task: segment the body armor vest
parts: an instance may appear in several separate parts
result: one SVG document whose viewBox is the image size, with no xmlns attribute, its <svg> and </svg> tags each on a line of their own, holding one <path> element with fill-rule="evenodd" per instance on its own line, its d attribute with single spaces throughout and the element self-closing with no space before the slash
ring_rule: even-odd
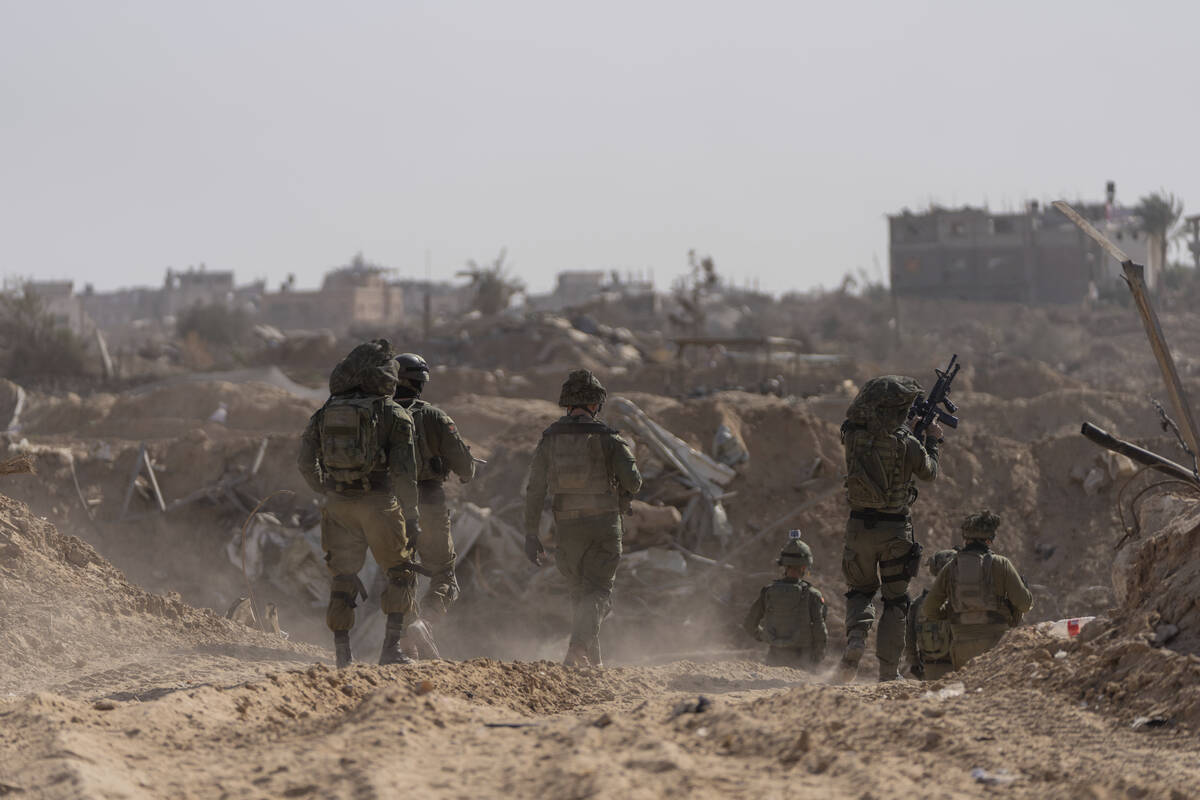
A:
<svg viewBox="0 0 1200 800">
<path fill-rule="evenodd" d="M 874 509 L 882 511 L 904 511 L 915 500 L 916 488 L 911 476 L 905 481 L 904 471 L 906 450 L 906 433 L 901 430 L 874 436 L 866 427 L 847 423 L 843 428 L 843 442 L 846 458 L 846 476 L 845 485 L 848 502 L 852 509 Z"/>
<path fill-rule="evenodd" d="M 431 426 L 435 423 L 435 413 L 431 404 L 420 399 L 413 399 L 409 405 L 405 405 L 414 421 L 415 446 L 418 469 L 417 481 L 433 480 L 444 481 L 447 475 L 441 455 L 434 446 L 430 431 Z"/>
<path fill-rule="evenodd" d="M 597 423 L 567 423 L 570 427 L 582 429 L 578 432 L 561 432 L 553 426 L 547 431 L 549 463 L 548 476 L 548 489 L 554 496 L 554 508 L 556 512 L 585 512 L 619 511 L 618 498 L 608 472 L 604 443 L 610 429 Z M 593 425 L 596 432 L 587 431 Z"/>
<path fill-rule="evenodd" d="M 812 646 L 812 638 L 810 608 L 812 597 L 807 583 L 802 581 L 777 580 L 764 590 L 764 612 L 762 620 L 763 640 L 772 646 L 804 649 Z"/>
<path fill-rule="evenodd" d="M 955 624 L 994 624 L 1008 622 L 1008 614 L 994 587 L 993 574 L 993 554 L 989 552 L 975 552 L 964 550 L 958 554 L 948 569 L 953 569 L 953 591 L 950 598 L 951 612 L 951 622 Z"/>
</svg>

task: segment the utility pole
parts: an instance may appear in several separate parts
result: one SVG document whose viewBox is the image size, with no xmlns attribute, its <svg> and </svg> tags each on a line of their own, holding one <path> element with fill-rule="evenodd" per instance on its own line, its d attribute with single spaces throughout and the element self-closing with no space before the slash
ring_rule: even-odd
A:
<svg viewBox="0 0 1200 800">
<path fill-rule="evenodd" d="M 431 254 L 428 248 L 425 252 L 425 268 L 426 278 L 423 302 L 423 339 L 427 346 L 431 337 L 432 313 L 432 301 L 431 294 L 432 290 L 431 271 Z"/>
</svg>

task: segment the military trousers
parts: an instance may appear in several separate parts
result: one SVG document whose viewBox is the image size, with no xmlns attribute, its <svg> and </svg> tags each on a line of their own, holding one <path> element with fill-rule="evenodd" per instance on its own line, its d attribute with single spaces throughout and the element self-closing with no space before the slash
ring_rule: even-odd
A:
<svg viewBox="0 0 1200 800">
<path fill-rule="evenodd" d="M 995 646 L 1011 627 L 1005 623 L 989 624 L 952 625 L 951 655 L 954 668 L 959 669 L 972 659 Z"/>
<path fill-rule="evenodd" d="M 622 550 L 622 530 L 619 512 L 607 512 L 583 517 L 561 518 L 556 515 L 556 544 L 555 563 L 567 581 L 573 616 L 570 646 L 586 648 L 590 661 L 600 664 L 599 631 L 602 623 L 611 610 L 611 593 Z"/>
<path fill-rule="evenodd" d="M 355 496 L 328 494 L 322 514 L 321 543 L 332 578 L 331 593 L 326 620 L 329 628 L 334 631 L 351 630 L 355 619 L 354 607 L 365 592 L 356 574 L 363 568 L 368 547 L 387 579 L 381 598 L 381 608 L 385 614 L 399 613 L 410 614 L 415 604 L 416 574 L 412 567 L 412 552 L 407 537 L 405 515 L 397 499 L 388 492 L 371 492 Z"/>
<path fill-rule="evenodd" d="M 884 602 L 877 633 L 876 652 L 883 671 L 884 665 L 893 671 L 897 668 L 904 649 L 908 599 L 907 590 L 910 579 L 900 561 L 911 552 L 913 541 L 912 522 L 892 521 L 868 521 L 850 518 L 846 527 L 842 568 L 848 588 L 845 623 L 848 636 L 866 637 L 875 621 L 874 595 L 879 592 Z"/>
<path fill-rule="evenodd" d="M 429 589 L 422 603 L 437 606 L 432 610 L 443 613 L 447 605 L 457 598 L 458 589 L 454 574 L 456 555 L 452 535 L 449 509 L 446 504 L 444 490 L 439 482 L 427 481 L 419 485 L 420 532 L 416 539 L 415 548 L 423 567 L 431 573 Z"/>
</svg>

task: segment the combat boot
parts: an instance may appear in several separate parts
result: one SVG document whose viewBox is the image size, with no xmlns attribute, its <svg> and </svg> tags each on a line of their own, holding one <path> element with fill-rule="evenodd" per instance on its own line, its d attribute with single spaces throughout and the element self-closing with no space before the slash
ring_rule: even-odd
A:
<svg viewBox="0 0 1200 800">
<path fill-rule="evenodd" d="M 858 666 L 866 650 L 865 634 L 859 631 L 852 631 L 849 635 L 842 659 L 839 665 L 837 675 L 837 681 L 841 683 L 851 683 L 857 675 Z"/>
<path fill-rule="evenodd" d="M 585 645 L 571 642 L 563 662 L 564 666 L 580 668 L 591 666 Z"/>
<path fill-rule="evenodd" d="M 337 669 L 343 669 L 349 666 L 353 662 L 350 640 L 350 635 L 349 631 L 335 631 L 334 636 L 336 663 Z"/>
<path fill-rule="evenodd" d="M 404 617 L 403 613 L 393 613 L 388 616 L 384 639 L 379 662 L 380 665 L 400 664 L 405 665 L 414 664 L 413 660 L 405 651 L 405 647 L 408 643 L 405 634 Z"/>
</svg>

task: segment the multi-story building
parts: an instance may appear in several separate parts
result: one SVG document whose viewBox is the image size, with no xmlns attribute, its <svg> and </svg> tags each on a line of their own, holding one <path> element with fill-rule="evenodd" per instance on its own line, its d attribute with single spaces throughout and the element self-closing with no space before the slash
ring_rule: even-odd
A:
<svg viewBox="0 0 1200 800">
<path fill-rule="evenodd" d="M 1071 303 L 1090 297 L 1119 280 L 1120 266 L 1058 210 L 1032 202 L 1020 213 L 994 213 L 978 208 L 949 209 L 934 207 L 922 215 L 906 212 L 889 217 L 891 286 L 896 294 L 984 301 L 1005 301 L 1035 303 Z M 1109 183 L 1107 203 L 1082 203 L 1072 206 L 1127 253 L 1136 262 L 1147 266 L 1147 284 L 1155 288 L 1161 268 L 1157 251 L 1141 228 L 1141 221 L 1131 210 L 1114 204 L 1114 186 Z"/>
</svg>

